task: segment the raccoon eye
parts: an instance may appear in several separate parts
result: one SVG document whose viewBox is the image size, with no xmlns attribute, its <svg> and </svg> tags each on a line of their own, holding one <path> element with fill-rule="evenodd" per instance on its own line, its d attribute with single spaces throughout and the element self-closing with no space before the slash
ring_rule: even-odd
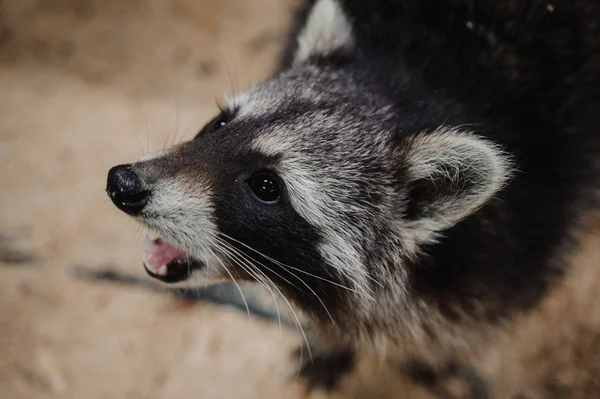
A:
<svg viewBox="0 0 600 399">
<path fill-rule="evenodd" d="M 223 114 L 218 117 L 214 120 L 213 120 L 211 125 L 210 127 L 210 131 L 215 131 L 225 126 L 228 122 L 228 118 L 227 116 Z"/>
<path fill-rule="evenodd" d="M 279 180 L 271 173 L 262 172 L 253 176 L 247 180 L 247 184 L 254 195 L 257 199 L 265 203 L 271 204 L 276 202 L 279 198 L 280 194 Z"/>
<path fill-rule="evenodd" d="M 213 132 L 222 128 L 226 126 L 231 119 L 231 113 L 225 110 L 218 115 L 218 116 L 214 118 L 202 128 L 202 130 L 197 134 L 195 138 L 197 138 L 203 134 Z"/>
</svg>

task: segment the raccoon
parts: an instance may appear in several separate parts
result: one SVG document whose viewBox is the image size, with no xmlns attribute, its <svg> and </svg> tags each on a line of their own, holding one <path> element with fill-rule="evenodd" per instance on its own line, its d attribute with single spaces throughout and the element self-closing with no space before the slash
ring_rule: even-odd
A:
<svg viewBox="0 0 600 399">
<path fill-rule="evenodd" d="M 436 368 L 451 359 L 477 364 L 477 359 L 501 345 L 515 325 L 531 319 L 549 297 L 561 299 L 574 267 L 571 260 L 597 207 L 600 173 L 600 26 L 600 4 L 590 0 L 555 1 L 519 0 L 317 0 L 304 3 L 275 74 L 226 102 L 218 114 L 192 140 L 109 170 L 106 191 L 116 206 L 153 231 L 159 237 L 146 243 L 144 267 L 152 277 L 169 284 L 198 276 L 210 280 L 237 279 L 261 282 L 303 311 L 325 342 L 331 342 L 332 373 L 339 369 L 345 374 L 366 351 L 388 359 L 421 359 Z M 508 384 L 491 383 L 495 397 L 518 397 L 530 388 Z M 500 361 L 482 371 L 491 379 L 503 380 L 507 366 Z M 588 377 L 585 387 L 600 385 Z"/>
</svg>

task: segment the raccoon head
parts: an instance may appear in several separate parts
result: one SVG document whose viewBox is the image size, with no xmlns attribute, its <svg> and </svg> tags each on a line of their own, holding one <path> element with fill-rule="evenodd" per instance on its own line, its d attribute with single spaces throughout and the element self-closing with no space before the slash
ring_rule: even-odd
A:
<svg viewBox="0 0 600 399">
<path fill-rule="evenodd" d="M 297 49 L 290 67 L 227 102 L 219 114 L 202 129 L 194 139 L 126 165 L 115 166 L 109 173 L 107 190 L 114 203 L 160 237 L 147 244 L 144 262 L 147 272 L 165 282 L 183 281 L 195 275 L 212 279 L 248 279 L 262 283 L 275 292 L 293 300 L 301 309 L 324 322 L 331 320 L 348 328 L 360 328 L 360 323 L 380 312 L 380 298 L 391 298 L 399 307 L 408 307 L 411 302 L 408 261 L 419 256 L 420 247 L 436 240 L 444 231 L 482 208 L 503 186 L 509 177 L 510 163 L 503 151 L 495 144 L 471 132 L 435 121 L 439 119 L 422 97 L 402 104 L 388 94 L 385 82 L 369 73 L 356 49 L 351 24 L 334 0 L 318 0 L 299 36 Z"/>
</svg>

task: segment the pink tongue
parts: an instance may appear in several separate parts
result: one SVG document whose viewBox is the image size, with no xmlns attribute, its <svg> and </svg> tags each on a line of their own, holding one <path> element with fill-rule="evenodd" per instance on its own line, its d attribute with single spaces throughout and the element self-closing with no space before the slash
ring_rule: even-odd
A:
<svg viewBox="0 0 600 399">
<path fill-rule="evenodd" d="M 146 259 L 147 265 L 152 267 L 153 269 L 158 270 L 161 266 L 166 264 L 176 258 L 185 258 L 186 256 L 185 252 L 177 248 L 162 240 L 156 240 L 148 245 L 146 249 Z"/>
</svg>

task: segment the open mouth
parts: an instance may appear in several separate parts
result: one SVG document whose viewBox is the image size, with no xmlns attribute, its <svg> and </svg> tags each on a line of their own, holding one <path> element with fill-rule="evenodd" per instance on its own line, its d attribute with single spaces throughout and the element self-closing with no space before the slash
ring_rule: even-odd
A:
<svg viewBox="0 0 600 399">
<path fill-rule="evenodd" d="M 152 277 L 166 283 L 174 283 L 184 281 L 188 279 L 194 271 L 200 269 L 203 263 L 190 257 L 182 250 L 167 242 L 161 238 L 150 238 L 147 233 L 144 237 L 144 251 L 143 262 L 146 272 Z"/>
</svg>

